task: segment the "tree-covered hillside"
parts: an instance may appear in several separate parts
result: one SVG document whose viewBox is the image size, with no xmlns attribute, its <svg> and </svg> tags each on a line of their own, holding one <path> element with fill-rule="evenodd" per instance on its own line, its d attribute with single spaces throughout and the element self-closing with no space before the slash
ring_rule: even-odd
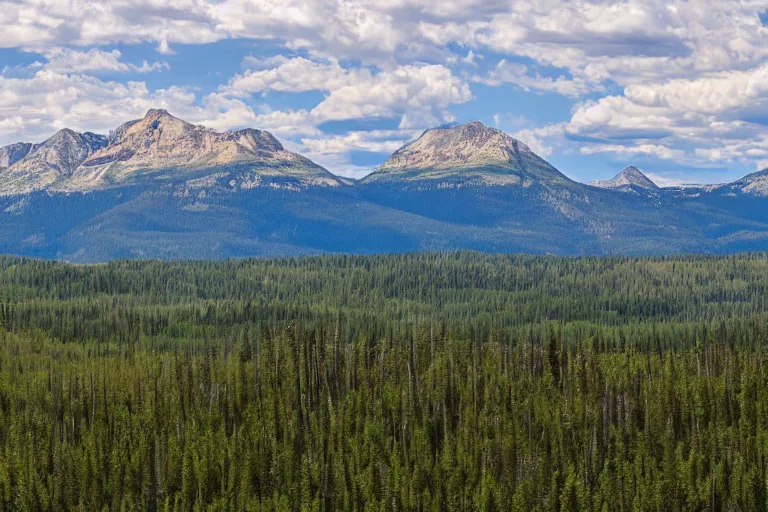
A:
<svg viewBox="0 0 768 512">
<path fill-rule="evenodd" d="M 6 257 L 0 259 L 0 510 L 764 510 L 768 502 L 768 302 L 768 256 L 759 253 L 727 257 L 683 256 L 660 258 L 565 258 L 452 253 L 386 256 L 324 256 L 301 259 L 182 262 L 130 261 L 88 266 Z"/>
</svg>

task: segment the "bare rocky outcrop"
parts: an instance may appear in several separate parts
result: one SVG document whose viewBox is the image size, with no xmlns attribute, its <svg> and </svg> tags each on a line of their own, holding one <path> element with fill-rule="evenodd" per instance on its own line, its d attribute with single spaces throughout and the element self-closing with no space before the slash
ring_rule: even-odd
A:
<svg viewBox="0 0 768 512">
<path fill-rule="evenodd" d="M 0 168 L 6 168 L 14 164 L 26 156 L 29 152 L 33 145 L 30 143 L 25 143 L 21 142 L 8 145 L 0 148 Z"/>
<path fill-rule="evenodd" d="M 0 183 L 0 193 L 6 195 L 30 192 L 47 188 L 59 182 L 64 181 L 71 177 L 77 168 L 92 154 L 106 145 L 107 141 L 105 137 L 91 133 L 78 133 L 68 129 L 62 129 L 42 143 L 31 146 L 25 156 L 13 162 L 3 174 Z"/>
</svg>

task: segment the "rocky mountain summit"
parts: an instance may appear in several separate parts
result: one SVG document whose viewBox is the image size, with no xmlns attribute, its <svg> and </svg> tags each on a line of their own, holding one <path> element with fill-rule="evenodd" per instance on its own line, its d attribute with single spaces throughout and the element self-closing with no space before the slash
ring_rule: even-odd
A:
<svg viewBox="0 0 768 512">
<path fill-rule="evenodd" d="M 299 178 L 316 184 L 337 185 L 338 181 L 331 173 L 304 157 L 286 150 L 276 138 L 268 132 L 254 129 L 247 129 L 222 133 L 178 119 L 164 110 L 153 109 L 148 112 L 144 118 L 129 122 L 121 126 L 110 135 L 108 146 L 86 159 L 74 177 L 73 184 L 78 188 L 86 188 L 104 183 L 123 183 L 132 182 L 149 175 L 171 177 L 187 174 L 192 176 L 206 170 L 251 171 L 258 169 L 260 176 L 287 176 Z"/>
<path fill-rule="evenodd" d="M 286 150 L 273 135 L 265 131 L 247 129 L 222 133 L 178 119 L 164 110 L 152 109 L 142 118 L 123 124 L 106 137 L 90 133 L 80 134 L 68 129 L 62 130 L 41 144 L 30 146 L 26 154 L 19 158 L 25 147 L 18 145 L 6 147 L 0 157 L 9 163 L 0 180 L 0 195 L 9 195 L 44 190 L 71 192 L 94 190 L 155 180 L 176 182 L 216 174 L 218 178 L 229 177 L 234 186 L 251 187 L 274 182 L 278 179 L 290 179 L 302 185 L 337 186 L 343 182 L 328 171 L 304 157 Z"/>
<path fill-rule="evenodd" d="M 571 181 L 533 152 L 528 146 L 499 130 L 486 126 L 477 120 L 461 125 L 439 127 L 427 130 L 417 139 L 405 145 L 397 151 L 371 174 L 365 178 L 364 182 L 421 181 L 444 182 L 451 179 L 459 179 L 466 183 L 490 185 L 519 185 L 528 186 L 536 181 Z"/>
<path fill-rule="evenodd" d="M 653 191 L 659 190 L 658 186 L 635 166 L 629 166 L 623 170 L 618 174 L 609 180 L 597 180 L 592 182 L 591 185 L 602 188 L 623 190 L 625 191 L 635 189 L 639 189 Z"/>
<path fill-rule="evenodd" d="M 6 195 L 31 192 L 37 190 L 45 189 L 72 177 L 77 168 L 93 153 L 106 146 L 107 142 L 106 137 L 88 132 L 81 134 L 68 129 L 61 129 L 43 143 L 31 145 L 25 155 L 21 158 L 9 159 L 10 165 L 2 175 L 0 182 L 0 194 Z M 18 151 L 14 157 L 20 156 Z M 23 149 L 24 146 L 14 145 Z"/>
</svg>

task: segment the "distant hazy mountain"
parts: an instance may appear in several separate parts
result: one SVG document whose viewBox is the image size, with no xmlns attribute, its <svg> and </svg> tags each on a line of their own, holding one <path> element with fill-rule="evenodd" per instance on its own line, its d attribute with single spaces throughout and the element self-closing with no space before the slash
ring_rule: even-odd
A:
<svg viewBox="0 0 768 512">
<path fill-rule="evenodd" d="M 637 190 L 637 189 L 654 191 L 659 190 L 659 187 L 636 167 L 630 166 L 623 170 L 618 174 L 609 180 L 596 180 L 590 184 L 601 188 L 623 190 Z"/>
<path fill-rule="evenodd" d="M 0 149 L 0 252 L 97 262 L 114 258 L 214 258 L 311 254 L 323 252 L 375 253 L 465 248 L 486 251 L 573 254 L 661 254 L 675 252 L 721 252 L 768 249 L 768 171 L 753 174 L 728 185 L 662 190 L 636 168 L 629 167 L 610 180 L 587 185 L 570 180 L 520 141 L 478 122 L 435 128 L 400 149 L 363 181 L 340 179 L 312 161 L 286 150 L 269 132 L 248 129 L 221 133 L 177 119 L 164 110 L 150 110 L 144 118 L 125 123 L 106 136 L 62 130 L 41 144 L 15 144 Z"/>
</svg>

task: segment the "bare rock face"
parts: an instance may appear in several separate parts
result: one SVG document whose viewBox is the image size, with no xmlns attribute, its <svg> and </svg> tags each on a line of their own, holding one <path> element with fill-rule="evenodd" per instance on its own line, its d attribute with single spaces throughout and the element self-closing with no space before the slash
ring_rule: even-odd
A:
<svg viewBox="0 0 768 512">
<path fill-rule="evenodd" d="M 532 152 L 528 146 L 499 130 L 488 127 L 477 120 L 463 125 L 443 127 L 427 130 L 416 140 L 402 147 L 370 175 L 365 180 L 369 182 L 387 182 L 401 180 L 442 180 L 454 177 L 468 179 L 476 184 L 497 185 L 524 185 L 538 179 L 567 179 L 546 162 Z"/>
<path fill-rule="evenodd" d="M 508 165 L 517 151 L 530 152 L 528 147 L 501 131 L 490 128 L 477 121 L 474 121 L 460 126 L 428 130 L 414 142 L 405 146 L 392 155 L 385 163 L 380 166 L 379 170 L 419 169 L 450 169 L 464 167 L 479 167 L 489 165 Z"/>
<path fill-rule="evenodd" d="M 70 130 L 62 130 L 42 144 L 32 146 L 24 157 L 13 161 L 8 156 L 9 166 L 0 179 L 0 195 L 23 193 L 44 189 L 62 191 L 84 191 L 101 189 L 119 185 L 141 183 L 151 179 L 169 181 L 196 179 L 208 174 L 237 173 L 235 182 L 264 183 L 273 178 L 289 178 L 303 185 L 338 186 L 343 182 L 322 167 L 299 155 L 286 150 L 274 136 L 265 131 L 247 129 L 222 133 L 178 119 L 164 110 L 152 109 L 143 118 L 123 124 L 106 137 L 89 133 L 79 134 Z"/>
<path fill-rule="evenodd" d="M 32 147 L 32 143 L 16 143 L 0 148 L 0 168 L 6 168 L 16 163 L 27 155 Z"/>
<path fill-rule="evenodd" d="M 623 170 L 618 174 L 609 180 L 597 180 L 592 182 L 591 185 L 602 188 L 624 190 L 641 189 L 654 191 L 659 190 L 659 187 L 636 167 L 630 166 Z"/>
<path fill-rule="evenodd" d="M 24 157 L 13 162 L 3 174 L 0 184 L 0 193 L 6 194 L 23 193 L 44 189 L 53 184 L 71 177 L 74 172 L 92 153 L 105 146 L 107 142 L 104 136 L 91 133 L 85 133 L 81 134 L 68 129 L 62 129 L 42 143 L 31 146 Z"/>
<path fill-rule="evenodd" d="M 258 170 L 260 174 L 288 176 L 323 181 L 329 185 L 337 185 L 337 180 L 329 172 L 305 158 L 284 149 L 278 140 L 268 132 L 250 129 L 220 133 L 203 126 L 195 125 L 174 117 L 164 110 L 153 109 L 148 112 L 144 118 L 126 123 L 113 132 L 106 147 L 90 156 L 76 172 L 70 185 L 79 189 L 87 189 L 101 186 L 105 183 L 130 183 L 149 176 L 160 177 L 179 177 L 185 174 L 196 175 L 202 170 Z"/>
</svg>

